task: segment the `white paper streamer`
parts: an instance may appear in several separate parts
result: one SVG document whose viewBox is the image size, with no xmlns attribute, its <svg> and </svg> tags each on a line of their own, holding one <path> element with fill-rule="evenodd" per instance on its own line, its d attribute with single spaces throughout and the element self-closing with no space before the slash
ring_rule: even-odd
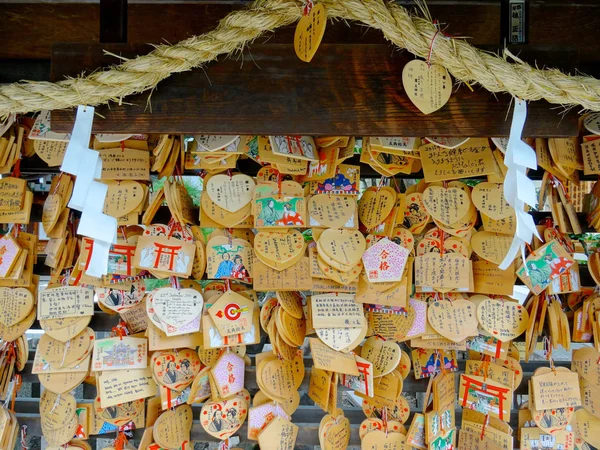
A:
<svg viewBox="0 0 600 450">
<path fill-rule="evenodd" d="M 62 171 L 75 175 L 76 179 L 72 195 L 68 207 L 82 211 L 81 219 L 77 230 L 78 234 L 94 239 L 94 243 L 89 264 L 85 271 L 90 276 L 99 277 L 107 274 L 110 245 L 116 243 L 117 237 L 117 219 L 103 213 L 103 208 L 108 186 L 94 180 L 101 177 L 102 161 L 97 151 L 89 148 L 94 114 L 94 107 L 79 105 L 71 139 L 68 144 L 61 168 Z"/>
<path fill-rule="evenodd" d="M 99 240 L 94 240 L 91 257 L 87 268 L 85 271 L 86 274 L 93 277 L 100 277 L 107 274 L 107 270 L 109 251 L 112 243 Z"/>
<path fill-rule="evenodd" d="M 509 205 L 513 207 L 516 213 L 516 231 L 513 241 L 505 258 L 499 266 L 500 270 L 506 270 L 512 263 L 519 251 L 525 261 L 525 244 L 531 244 L 534 235 L 540 238 L 534 222 L 532 216 L 524 211 L 526 205 L 535 206 L 537 198 L 534 183 L 526 175 L 526 168 L 537 169 L 537 160 L 535 151 L 521 139 L 523 129 L 527 115 L 527 103 L 523 100 L 515 98 L 515 107 L 512 120 L 510 134 L 506 150 L 504 162 L 508 169 L 504 183 L 504 195 Z"/>
<path fill-rule="evenodd" d="M 78 174 L 80 160 L 78 159 L 82 150 L 88 150 L 91 136 L 94 113 L 94 108 L 79 105 L 77 112 L 76 118 L 72 134 L 67 147 L 63 160 L 61 171 L 74 175 Z"/>
<path fill-rule="evenodd" d="M 77 176 L 71 197 L 68 206 L 73 209 L 83 211 L 85 207 L 91 184 L 94 182 L 94 178 L 98 177 L 97 174 L 100 174 L 102 169 L 102 162 L 97 151 L 89 149 L 80 149 L 77 153 L 77 157 L 80 163 L 75 174 Z"/>
</svg>

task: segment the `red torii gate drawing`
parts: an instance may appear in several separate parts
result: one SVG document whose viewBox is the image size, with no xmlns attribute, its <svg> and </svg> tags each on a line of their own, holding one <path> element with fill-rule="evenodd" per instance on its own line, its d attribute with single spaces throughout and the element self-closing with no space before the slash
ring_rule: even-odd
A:
<svg viewBox="0 0 600 450">
<path fill-rule="evenodd" d="M 157 250 L 153 269 L 158 269 L 161 258 L 163 255 L 168 258 L 169 264 L 169 268 L 168 270 L 172 271 L 175 260 L 177 253 L 182 247 L 181 245 L 175 246 L 157 243 L 158 242 L 153 242 Z"/>
<path fill-rule="evenodd" d="M 469 394 L 468 393 L 469 389 L 473 389 L 476 391 L 493 396 L 498 400 L 498 408 L 499 406 L 498 418 L 502 420 L 509 420 L 504 418 L 504 402 L 508 400 L 507 394 L 508 395 L 512 389 L 491 385 L 487 382 L 475 379 L 463 374 L 461 377 L 461 388 L 464 388 L 464 393 L 461 406 L 463 407 L 467 406 Z M 465 383 L 463 385 L 463 379 Z"/>
</svg>

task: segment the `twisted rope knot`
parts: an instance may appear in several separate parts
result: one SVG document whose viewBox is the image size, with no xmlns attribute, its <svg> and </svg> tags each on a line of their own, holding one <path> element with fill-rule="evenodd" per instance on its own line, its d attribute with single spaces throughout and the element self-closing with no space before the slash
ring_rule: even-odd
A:
<svg viewBox="0 0 600 450">
<path fill-rule="evenodd" d="M 173 45 L 158 45 L 149 54 L 125 60 L 119 65 L 82 77 L 64 80 L 57 83 L 41 82 L 24 82 L 0 86 L 0 118 L 13 113 L 24 113 L 73 107 L 79 104 L 97 105 L 119 100 L 127 96 L 153 89 L 171 74 L 187 71 L 215 60 L 220 55 L 228 55 L 241 49 L 264 33 L 295 22 L 302 16 L 303 1 L 299 0 L 257 0 L 246 9 L 236 11 L 223 18 L 215 29 L 203 35 L 192 37 Z M 570 76 L 554 69 L 537 69 L 525 63 L 507 51 L 501 56 L 477 49 L 461 39 L 438 36 L 432 49 L 432 41 L 439 31 L 431 21 L 411 14 L 405 7 L 382 0 L 322 0 L 327 8 L 329 17 L 359 22 L 381 31 L 389 41 L 419 57 L 427 59 L 431 50 L 431 61 L 445 67 L 458 82 L 477 83 L 492 93 L 505 92 L 526 100 L 544 99 L 551 103 L 567 106 L 581 106 L 584 110 L 600 111 L 600 81 L 587 76 Z"/>
</svg>

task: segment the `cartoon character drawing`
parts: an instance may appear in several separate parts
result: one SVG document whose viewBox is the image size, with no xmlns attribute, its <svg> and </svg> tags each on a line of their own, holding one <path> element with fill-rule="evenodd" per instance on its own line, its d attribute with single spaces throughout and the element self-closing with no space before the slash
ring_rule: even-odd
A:
<svg viewBox="0 0 600 450">
<path fill-rule="evenodd" d="M 169 225 L 167 230 L 164 235 L 167 236 L 167 235 L 178 240 L 182 240 L 188 242 L 193 241 L 193 236 L 190 225 L 185 225 L 185 229 L 179 222 L 174 222 Z"/>
<path fill-rule="evenodd" d="M 187 268 L 191 258 L 182 251 L 177 252 L 177 258 L 175 262 L 175 271 L 178 272 L 182 273 L 187 272 Z"/>
<path fill-rule="evenodd" d="M 215 278 L 227 278 L 232 277 L 232 273 L 234 266 L 234 261 L 231 260 L 231 256 L 228 252 L 224 252 L 221 256 L 222 260 L 219 265 L 215 274 Z"/>
<path fill-rule="evenodd" d="M 379 163 L 392 166 L 387 169 L 400 170 L 406 168 L 410 164 L 410 160 L 403 156 L 399 155 L 395 155 L 387 153 L 379 153 L 376 157 L 376 159 Z"/>
<path fill-rule="evenodd" d="M 263 221 L 264 225 L 269 226 L 273 226 L 279 219 L 279 215 L 275 209 L 275 201 L 272 199 L 270 199 L 266 202 L 262 202 L 262 207 L 259 215 L 257 219 L 259 221 Z"/>
<path fill-rule="evenodd" d="M 547 429 L 552 433 L 560 430 L 564 428 L 565 424 L 569 423 L 570 419 L 569 409 L 564 407 L 560 408 L 545 410 L 542 412 L 542 416 L 540 420 L 546 430 Z M 534 424 L 533 426 L 538 426 Z"/>
<path fill-rule="evenodd" d="M 114 419 L 118 417 L 119 416 L 118 411 L 118 407 L 116 404 L 115 406 L 111 406 L 106 408 L 102 411 L 102 417 L 109 419 Z"/>
<path fill-rule="evenodd" d="M 528 263 L 529 275 L 530 281 L 533 287 L 538 286 L 543 288 L 549 283 L 549 279 L 551 274 L 551 267 L 545 264 L 538 265 L 533 262 Z"/>
<path fill-rule="evenodd" d="M 407 206 L 405 214 L 404 226 L 409 229 L 413 226 L 421 223 L 425 220 L 427 216 L 426 212 L 422 210 L 421 206 L 417 202 L 412 202 Z"/>
<path fill-rule="evenodd" d="M 231 273 L 231 277 L 236 278 L 244 279 L 245 278 L 249 278 L 249 273 L 245 267 L 243 263 L 242 257 L 237 253 L 233 258 L 233 265 Z"/>
<path fill-rule="evenodd" d="M 227 411 L 226 417 L 232 427 L 233 427 L 237 426 L 238 422 L 237 412 L 235 409 L 231 408 Z"/>
<path fill-rule="evenodd" d="M 105 305 L 117 307 L 118 306 L 131 306 L 137 304 L 136 293 L 137 290 L 134 284 L 132 284 L 128 292 L 124 290 L 120 289 L 110 289 L 109 292 L 104 301 Z"/>
<path fill-rule="evenodd" d="M 214 406 L 209 418 L 208 429 L 213 432 L 218 432 L 230 430 L 235 428 L 239 425 L 239 421 L 238 414 L 235 408 L 230 408 L 225 411 L 224 412 L 222 404 L 219 404 Z"/>
<path fill-rule="evenodd" d="M 111 306 L 118 306 L 122 305 L 123 299 L 123 295 L 121 295 L 121 291 L 113 289 L 110 289 L 109 293 L 105 300 L 106 304 L 110 305 Z"/>
<path fill-rule="evenodd" d="M 175 361 L 171 361 L 167 362 L 166 370 L 163 377 L 163 381 L 167 384 L 173 384 L 180 381 L 185 383 L 195 376 L 194 372 L 191 368 L 191 362 L 187 359 L 183 359 L 180 364 L 180 368 Z"/>
<path fill-rule="evenodd" d="M 331 193 L 335 192 L 346 193 L 353 193 L 357 192 L 356 183 L 352 183 L 345 175 L 341 173 L 337 173 L 333 178 L 329 178 L 318 184 L 318 192 L 323 193 Z"/>
<path fill-rule="evenodd" d="M 194 376 L 193 372 L 190 368 L 191 364 L 189 360 L 185 359 L 181 362 L 181 372 L 184 378 L 188 379 Z"/>
<path fill-rule="evenodd" d="M 173 384 L 180 380 L 181 378 L 180 374 L 182 374 L 176 368 L 177 364 L 173 361 L 168 361 L 165 373 L 163 377 L 163 381 L 167 384 Z"/>
<path fill-rule="evenodd" d="M 222 431 L 224 426 L 223 421 L 220 405 L 218 405 L 218 407 L 213 411 L 208 428 L 210 431 L 214 432 L 218 432 Z"/>
<path fill-rule="evenodd" d="M 283 217 L 275 222 L 277 225 L 286 226 L 301 226 L 305 224 L 301 216 L 298 212 L 292 210 L 292 206 L 291 203 L 285 203 L 283 207 L 284 209 Z"/>
<path fill-rule="evenodd" d="M 273 171 L 268 177 L 268 181 L 274 182 L 278 182 L 280 176 L 282 177 L 282 181 L 293 181 L 293 179 L 291 175 L 287 174 L 282 174 L 276 171 Z"/>
<path fill-rule="evenodd" d="M 421 369 L 421 373 L 422 377 L 428 377 L 440 371 L 440 360 L 435 353 L 432 353 L 426 363 Z M 456 370 L 457 367 L 453 359 L 450 359 L 444 356 L 444 368 L 448 370 Z"/>
<path fill-rule="evenodd" d="M 149 246 L 142 249 L 140 260 L 140 266 L 144 267 L 153 268 L 154 268 L 155 252 L 155 250 L 153 246 Z"/>
<path fill-rule="evenodd" d="M 554 249 L 554 242 L 546 247 L 543 255 L 538 259 L 528 260 L 525 267 L 520 268 L 518 274 L 529 286 L 534 294 L 538 294 L 543 290 L 555 279 L 567 274 L 570 267 L 573 263 L 570 259 L 564 256 L 560 256 L 561 253 Z"/>
<path fill-rule="evenodd" d="M 544 257 L 544 259 L 548 265 L 550 269 L 550 273 L 549 278 L 553 278 L 560 275 L 568 270 L 571 265 L 571 261 L 565 257 L 553 256 L 552 252 L 548 251 Z"/>
</svg>

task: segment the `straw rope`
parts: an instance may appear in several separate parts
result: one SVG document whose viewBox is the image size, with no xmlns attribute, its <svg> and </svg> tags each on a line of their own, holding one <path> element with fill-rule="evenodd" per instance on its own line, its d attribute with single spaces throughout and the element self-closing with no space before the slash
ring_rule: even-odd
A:
<svg viewBox="0 0 600 450">
<path fill-rule="evenodd" d="M 149 54 L 128 60 L 117 66 L 95 72 L 85 77 L 69 79 L 57 83 L 43 82 L 24 82 L 0 86 L 0 118 L 12 113 L 24 113 L 73 107 L 79 104 L 97 105 L 120 100 L 130 95 L 152 89 L 171 74 L 190 70 L 217 59 L 218 55 L 227 55 L 239 50 L 262 34 L 296 22 L 302 16 L 302 2 L 298 0 L 257 0 L 248 8 L 230 13 L 211 32 L 185 40 L 173 45 L 159 45 Z M 462 39 L 454 39 L 442 35 L 431 21 L 411 14 L 402 6 L 382 0 L 322 0 L 327 8 L 329 18 L 357 21 L 381 31 L 388 40 L 422 58 L 428 58 L 435 36 L 435 40 L 431 54 L 431 61 L 445 67 L 457 80 L 471 84 L 478 83 L 490 92 L 506 92 L 526 100 L 546 99 L 550 103 L 566 106 L 581 106 L 584 110 L 600 111 L 600 80 L 585 76 L 570 76 L 554 69 L 536 69 L 508 53 L 503 57 L 477 49 Z"/>
</svg>

